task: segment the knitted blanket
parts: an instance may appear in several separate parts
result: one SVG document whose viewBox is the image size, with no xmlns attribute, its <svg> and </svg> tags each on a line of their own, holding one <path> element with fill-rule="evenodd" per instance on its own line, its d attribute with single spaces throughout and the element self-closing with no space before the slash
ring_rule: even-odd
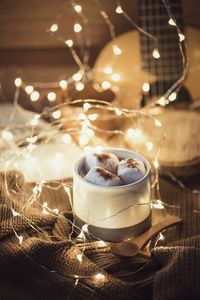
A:
<svg viewBox="0 0 200 300">
<path fill-rule="evenodd" d="M 70 212 L 64 213 L 62 218 L 47 214 L 41 214 L 41 209 L 33 205 L 29 205 L 20 213 L 30 199 L 26 192 L 24 179 L 22 174 L 16 171 L 0 172 L 0 300 L 30 300 L 35 299 L 39 300 L 94 299 L 187 299 L 200 299 L 199 285 L 200 279 L 200 238 L 198 234 L 200 227 L 200 214 L 196 213 L 194 218 L 192 202 L 188 203 L 188 195 L 179 191 L 177 201 L 180 201 L 183 208 L 181 213 L 184 218 L 183 228 L 175 228 L 167 230 L 166 237 L 166 245 L 153 249 L 151 258 L 142 253 L 132 258 L 118 258 L 111 253 L 109 245 L 99 246 L 98 241 L 79 241 L 74 237 L 68 236 L 71 232 L 71 223 L 66 221 L 70 216 Z M 169 194 L 169 186 L 163 186 L 163 195 Z M 76 259 L 78 254 L 83 252 L 81 260 Z M 190 205 L 191 214 L 187 210 Z M 173 196 L 174 190 L 170 189 Z M 97 274 L 101 274 L 99 278 Z"/>
</svg>

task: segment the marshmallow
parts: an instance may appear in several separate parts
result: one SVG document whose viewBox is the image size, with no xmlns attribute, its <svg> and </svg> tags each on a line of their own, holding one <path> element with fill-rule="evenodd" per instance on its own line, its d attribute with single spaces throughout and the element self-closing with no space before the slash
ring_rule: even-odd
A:
<svg viewBox="0 0 200 300">
<path fill-rule="evenodd" d="M 144 176 L 145 172 L 145 167 L 143 162 L 139 160 L 131 158 L 126 158 L 122 160 L 121 160 L 118 166 L 118 175 L 124 183 L 124 184 L 128 184 L 133 183 L 139 180 Z"/>
<path fill-rule="evenodd" d="M 114 174 L 100 167 L 95 167 L 91 169 L 90 170 L 85 177 L 85 181 L 86 180 L 92 183 L 103 186 L 118 186 L 122 184 L 120 178 Z"/>
<path fill-rule="evenodd" d="M 86 155 L 85 160 L 85 168 L 87 172 L 94 167 L 99 167 L 103 168 L 112 173 L 117 173 L 117 169 L 119 162 L 119 160 L 116 155 L 115 155 L 111 153 L 94 153 Z"/>
</svg>

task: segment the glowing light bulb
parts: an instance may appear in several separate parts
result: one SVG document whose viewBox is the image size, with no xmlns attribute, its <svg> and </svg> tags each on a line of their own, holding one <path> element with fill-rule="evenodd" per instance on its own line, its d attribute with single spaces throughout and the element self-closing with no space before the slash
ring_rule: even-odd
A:
<svg viewBox="0 0 200 300">
<path fill-rule="evenodd" d="M 106 66 L 103 70 L 104 74 L 108 74 L 108 75 L 112 74 L 113 70 L 112 67 L 107 66 L 107 68 Z"/>
<path fill-rule="evenodd" d="M 151 142 L 147 142 L 146 145 L 148 151 L 151 151 L 153 148 L 153 143 Z"/>
<path fill-rule="evenodd" d="M 119 55 L 123 52 L 122 51 L 117 45 L 113 45 L 112 47 L 114 55 L 115 53 L 115 55 Z"/>
<path fill-rule="evenodd" d="M 160 54 L 157 48 L 155 48 L 152 53 L 152 55 L 155 59 L 159 59 L 160 58 Z"/>
<path fill-rule="evenodd" d="M 168 96 L 169 101 L 175 101 L 177 97 L 177 93 L 176 92 L 172 92 L 169 97 Z"/>
<path fill-rule="evenodd" d="M 97 119 L 97 114 L 89 114 L 88 116 L 89 120 L 93 121 Z"/>
<path fill-rule="evenodd" d="M 67 81 L 65 80 L 61 80 L 59 83 L 60 87 L 64 90 L 66 90 L 68 85 Z"/>
<path fill-rule="evenodd" d="M 19 241 L 20 246 L 21 245 L 23 241 L 23 236 L 21 235 L 22 236 L 17 236 Z"/>
<path fill-rule="evenodd" d="M 168 22 L 170 26 L 171 25 L 172 26 L 176 26 L 176 23 L 175 22 L 171 17 Z"/>
<path fill-rule="evenodd" d="M 53 112 L 52 115 L 54 119 L 59 119 L 61 116 L 61 111 L 59 110 L 57 110 Z"/>
<path fill-rule="evenodd" d="M 82 79 L 83 73 L 84 72 L 80 71 L 76 73 L 75 73 L 72 78 L 73 78 L 74 81 L 80 81 Z"/>
<path fill-rule="evenodd" d="M 86 116 L 84 113 L 80 113 L 78 116 L 78 119 L 81 120 L 86 120 L 87 117 Z"/>
<path fill-rule="evenodd" d="M 157 199 L 155 203 L 153 203 L 153 207 L 157 209 L 164 209 L 164 205 L 163 205 L 161 200 L 158 199 L 158 201 Z"/>
<path fill-rule="evenodd" d="M 104 281 L 105 279 L 105 275 L 101 273 L 98 273 L 94 275 L 95 280 L 98 281 Z"/>
<path fill-rule="evenodd" d="M 164 240 L 165 239 L 163 234 L 161 233 L 159 233 L 158 241 L 159 240 Z"/>
<path fill-rule="evenodd" d="M 62 137 L 62 141 L 67 144 L 71 144 L 72 140 L 71 136 L 70 135 L 66 133 L 66 135 L 65 133 Z"/>
<path fill-rule="evenodd" d="M 47 94 L 47 98 L 50 102 L 54 102 L 56 99 L 56 93 L 54 92 L 50 92 Z"/>
<path fill-rule="evenodd" d="M 89 103 L 84 103 L 83 107 L 84 111 L 88 111 L 91 107 L 91 104 Z"/>
<path fill-rule="evenodd" d="M 82 226 L 82 230 L 87 233 L 88 233 L 88 224 L 85 224 Z"/>
<path fill-rule="evenodd" d="M 9 131 L 3 131 L 2 134 L 2 138 L 7 141 L 9 141 L 13 140 L 13 134 Z"/>
<path fill-rule="evenodd" d="M 153 164 L 156 170 L 159 166 L 159 164 L 157 159 L 156 158 L 153 162 Z"/>
<path fill-rule="evenodd" d="M 30 94 L 30 98 L 32 102 L 35 102 L 39 99 L 40 95 L 38 91 L 34 91 Z"/>
<path fill-rule="evenodd" d="M 147 93 L 148 92 L 150 91 L 150 84 L 147 82 L 145 82 L 142 87 L 143 92 Z"/>
<path fill-rule="evenodd" d="M 77 13 L 80 13 L 82 10 L 82 6 L 80 5 L 76 5 L 75 4 L 74 9 Z"/>
<path fill-rule="evenodd" d="M 162 106 L 165 106 L 167 103 L 166 98 L 162 97 L 156 102 Z"/>
<path fill-rule="evenodd" d="M 77 254 L 77 256 L 76 256 L 79 262 L 81 263 L 83 259 L 83 254 Z"/>
<path fill-rule="evenodd" d="M 130 128 L 127 130 L 127 134 L 129 138 L 136 139 L 141 137 L 142 135 L 141 129 L 140 131 L 138 128 L 134 129 Z"/>
<path fill-rule="evenodd" d="M 81 24 L 77 23 L 75 23 L 74 26 L 74 32 L 78 33 L 82 31 L 82 27 Z"/>
<path fill-rule="evenodd" d="M 117 73 L 115 73 L 111 75 L 111 79 L 116 82 L 120 80 L 121 78 L 121 76 Z"/>
<path fill-rule="evenodd" d="M 86 135 L 81 134 L 79 138 L 79 142 L 80 146 L 84 146 L 88 144 L 89 142 L 89 137 Z"/>
<path fill-rule="evenodd" d="M 50 30 L 52 32 L 56 32 L 58 29 L 58 24 L 55 23 L 51 25 Z"/>
<path fill-rule="evenodd" d="M 20 216 L 20 213 L 16 212 L 15 210 L 11 208 L 11 209 L 13 216 L 13 217 L 18 216 Z"/>
<path fill-rule="evenodd" d="M 118 116 L 121 116 L 123 112 L 119 109 L 117 108 L 116 107 L 115 112 Z"/>
<path fill-rule="evenodd" d="M 32 120 L 30 122 L 31 125 L 34 126 L 38 125 L 38 122 L 40 121 L 38 121 L 40 117 L 39 113 L 38 115 L 37 113 Z"/>
<path fill-rule="evenodd" d="M 84 88 L 85 87 L 83 83 L 81 82 L 76 82 L 75 85 L 77 91 L 82 91 Z"/>
<path fill-rule="evenodd" d="M 122 8 L 119 4 L 116 8 L 116 10 L 115 10 L 117 14 L 122 14 L 123 12 Z"/>
<path fill-rule="evenodd" d="M 33 86 L 29 85 L 25 87 L 25 89 L 26 93 L 30 95 L 33 91 L 34 90 Z"/>
<path fill-rule="evenodd" d="M 185 36 L 181 33 L 177 34 L 179 35 L 179 41 L 181 42 L 185 40 Z"/>
<path fill-rule="evenodd" d="M 97 242 L 98 246 L 101 247 L 105 247 L 107 245 L 106 242 L 105 242 L 102 240 L 101 240 Z"/>
<path fill-rule="evenodd" d="M 14 82 L 16 87 L 20 87 L 22 84 L 22 79 L 20 78 L 16 78 Z"/>
<path fill-rule="evenodd" d="M 101 84 L 102 88 L 105 90 L 110 88 L 111 87 L 111 83 L 108 81 L 103 81 Z"/>
<path fill-rule="evenodd" d="M 70 39 L 69 39 L 65 41 L 65 43 L 69 48 L 73 47 L 73 41 Z"/>
<path fill-rule="evenodd" d="M 161 122 L 157 119 L 155 119 L 154 122 L 157 127 L 161 127 L 162 126 Z"/>
</svg>

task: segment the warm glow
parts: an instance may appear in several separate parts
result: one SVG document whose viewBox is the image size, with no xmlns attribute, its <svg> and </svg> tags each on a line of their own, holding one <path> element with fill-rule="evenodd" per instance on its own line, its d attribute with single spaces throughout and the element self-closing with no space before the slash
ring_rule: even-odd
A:
<svg viewBox="0 0 200 300">
<path fill-rule="evenodd" d="M 73 75 L 73 80 L 76 81 L 80 81 L 82 79 L 83 73 L 84 72 L 80 71 L 76 73 Z"/>
<path fill-rule="evenodd" d="M 53 112 L 52 115 L 54 119 L 59 119 L 61 116 L 61 111 L 59 110 L 57 110 Z"/>
<path fill-rule="evenodd" d="M 38 125 L 38 121 L 40 117 L 39 113 L 38 115 L 37 113 L 32 120 L 30 122 L 31 125 L 34 126 Z"/>
<path fill-rule="evenodd" d="M 39 92 L 38 91 L 34 91 L 30 94 L 30 98 L 32 102 L 34 102 L 38 100 L 40 96 Z"/>
<path fill-rule="evenodd" d="M 78 33 L 81 32 L 82 28 L 82 27 L 79 23 L 75 23 L 77 24 L 74 24 L 74 32 Z"/>
<path fill-rule="evenodd" d="M 164 209 L 164 205 L 163 205 L 161 200 L 157 200 L 155 201 L 157 202 L 153 203 L 153 207 L 157 209 Z"/>
<path fill-rule="evenodd" d="M 80 113 L 78 116 L 78 119 L 81 120 L 86 120 L 87 117 L 86 116 L 84 113 Z"/>
<path fill-rule="evenodd" d="M 104 281 L 105 279 L 105 275 L 101 273 L 97 273 L 94 277 L 96 281 Z"/>
<path fill-rule="evenodd" d="M 66 90 L 68 85 L 67 81 L 65 80 L 61 80 L 59 83 L 60 87 L 64 90 Z"/>
<path fill-rule="evenodd" d="M 9 141 L 13 139 L 13 134 L 9 131 L 3 131 L 2 134 L 2 138 L 7 141 Z"/>
<path fill-rule="evenodd" d="M 161 241 L 159 240 L 164 240 L 165 239 L 162 233 L 159 233 L 159 234 L 158 240 Z"/>
<path fill-rule="evenodd" d="M 16 78 L 14 82 L 16 87 L 20 87 L 22 84 L 22 79 L 20 78 Z"/>
<path fill-rule="evenodd" d="M 142 136 L 142 134 L 141 130 L 137 129 L 139 128 L 134 129 L 130 128 L 127 130 L 127 134 L 129 138 L 133 138 L 134 139 L 138 138 Z"/>
<path fill-rule="evenodd" d="M 122 8 L 119 4 L 116 8 L 116 10 L 115 10 L 117 14 L 122 14 L 123 12 Z"/>
<path fill-rule="evenodd" d="M 153 162 L 154 167 L 157 169 L 159 166 L 158 160 L 156 158 Z"/>
<path fill-rule="evenodd" d="M 120 80 L 121 78 L 119 74 L 117 73 L 115 73 L 111 75 L 111 79 L 116 82 Z"/>
<path fill-rule="evenodd" d="M 83 108 L 85 112 L 89 110 L 91 108 L 91 104 L 89 103 L 84 103 Z"/>
<path fill-rule="evenodd" d="M 119 109 L 117 108 L 116 107 L 115 112 L 118 116 L 121 116 L 123 112 Z"/>
<path fill-rule="evenodd" d="M 83 254 L 77 254 L 77 256 L 76 256 L 79 262 L 81 263 L 83 259 Z"/>
<path fill-rule="evenodd" d="M 80 146 L 84 146 L 88 144 L 89 143 L 89 139 L 88 135 L 81 134 L 79 138 L 79 142 Z"/>
<path fill-rule="evenodd" d="M 89 120 L 93 121 L 97 119 L 97 114 L 89 114 L 88 116 Z"/>
<path fill-rule="evenodd" d="M 175 22 L 171 17 L 168 22 L 171 26 L 176 26 L 176 23 Z"/>
<path fill-rule="evenodd" d="M 73 45 L 73 41 L 70 39 L 69 39 L 65 41 L 65 44 L 69 47 L 71 48 Z"/>
<path fill-rule="evenodd" d="M 33 86 L 29 85 L 25 87 L 25 89 L 26 93 L 30 95 L 33 91 L 34 90 Z"/>
<path fill-rule="evenodd" d="M 147 82 L 145 82 L 142 87 L 143 92 L 147 93 L 148 92 L 150 91 L 150 84 Z"/>
<path fill-rule="evenodd" d="M 148 151 L 151 151 L 153 148 L 153 143 L 151 142 L 147 142 L 146 145 Z"/>
<path fill-rule="evenodd" d="M 56 99 L 56 93 L 54 92 L 50 92 L 47 94 L 47 98 L 50 102 L 54 102 Z"/>
<path fill-rule="evenodd" d="M 50 28 L 51 33 L 52 32 L 56 32 L 58 29 L 58 24 L 52 24 Z"/>
<path fill-rule="evenodd" d="M 152 53 L 152 55 L 155 59 L 159 59 L 160 58 L 160 54 L 157 48 L 155 48 Z"/>
<path fill-rule="evenodd" d="M 165 106 L 167 103 L 166 99 L 163 97 L 162 97 L 156 102 L 162 106 Z"/>
<path fill-rule="evenodd" d="M 161 122 L 157 119 L 155 119 L 154 122 L 156 126 L 161 127 L 162 126 Z"/>
<path fill-rule="evenodd" d="M 72 140 L 71 135 L 70 135 L 66 133 L 66 135 L 65 133 L 62 137 L 62 141 L 67 144 L 71 144 Z"/>
<path fill-rule="evenodd" d="M 104 73 L 109 75 L 112 74 L 113 70 L 112 67 L 106 66 L 103 70 Z"/>
<path fill-rule="evenodd" d="M 172 92 L 169 97 L 168 96 L 169 101 L 175 101 L 177 97 L 177 93 L 176 92 Z"/>
<path fill-rule="evenodd" d="M 106 242 L 105 242 L 102 240 L 101 240 L 97 242 L 98 246 L 101 247 L 105 247 L 107 245 Z"/>
<path fill-rule="evenodd" d="M 80 5 L 76 5 L 75 4 L 74 9 L 77 13 L 80 13 L 82 10 L 82 6 Z"/>
<path fill-rule="evenodd" d="M 181 33 L 177 34 L 179 35 L 179 41 L 181 42 L 185 40 L 185 36 Z"/>
<path fill-rule="evenodd" d="M 111 87 L 111 83 L 108 81 L 103 81 L 101 84 L 102 88 L 105 90 L 110 88 Z"/>
<path fill-rule="evenodd" d="M 81 82 L 76 82 L 75 85 L 77 91 L 82 91 L 84 88 L 84 84 Z"/>
<path fill-rule="evenodd" d="M 88 233 L 88 224 L 84 224 L 82 227 L 82 229 L 83 231 Z"/>
<path fill-rule="evenodd" d="M 113 52 L 115 55 L 119 55 L 123 52 L 122 51 L 117 45 L 113 45 L 112 48 L 113 48 Z"/>
</svg>

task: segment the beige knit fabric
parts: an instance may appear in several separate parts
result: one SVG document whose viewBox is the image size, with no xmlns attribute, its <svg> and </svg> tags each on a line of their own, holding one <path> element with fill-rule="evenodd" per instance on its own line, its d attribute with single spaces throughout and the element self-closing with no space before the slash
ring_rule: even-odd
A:
<svg viewBox="0 0 200 300">
<path fill-rule="evenodd" d="M 30 300 L 35 299 L 39 300 L 94 299 L 155 299 L 187 299 L 190 295 L 195 299 L 199 299 L 200 295 L 199 289 L 200 275 L 200 245 L 198 233 L 200 223 L 198 217 L 194 218 L 194 214 L 187 212 L 188 207 L 193 212 L 193 205 L 196 200 L 177 190 L 166 184 L 160 186 L 164 197 L 168 196 L 175 197 L 181 204 L 181 214 L 184 218 L 184 225 L 180 228 L 169 230 L 166 235 L 166 244 L 171 246 L 154 249 L 152 259 L 142 253 L 135 257 L 126 259 L 115 257 L 108 246 L 99 249 L 96 242 L 89 242 L 85 243 L 79 242 L 75 245 L 68 238 L 71 228 L 70 223 L 61 218 L 41 214 L 41 210 L 33 205 L 23 211 L 23 216 L 13 216 L 12 209 L 19 212 L 29 199 L 22 174 L 16 171 L 0 172 L 0 300 Z M 105 281 L 97 283 L 93 275 L 100 272 L 105 275 Z M 77 260 L 76 254 L 85 249 L 82 264 Z M 18 235 L 22 235 L 24 240 L 21 246 L 13 231 L 13 227 Z M 41 228 L 43 232 L 37 232 L 28 224 L 27 220 L 35 227 Z M 65 212 L 64 216 L 71 217 L 70 212 Z M 77 283 L 74 274 L 81 277 Z M 185 239 L 179 241 L 180 236 Z M 195 237 L 189 238 L 194 233 Z"/>
</svg>

